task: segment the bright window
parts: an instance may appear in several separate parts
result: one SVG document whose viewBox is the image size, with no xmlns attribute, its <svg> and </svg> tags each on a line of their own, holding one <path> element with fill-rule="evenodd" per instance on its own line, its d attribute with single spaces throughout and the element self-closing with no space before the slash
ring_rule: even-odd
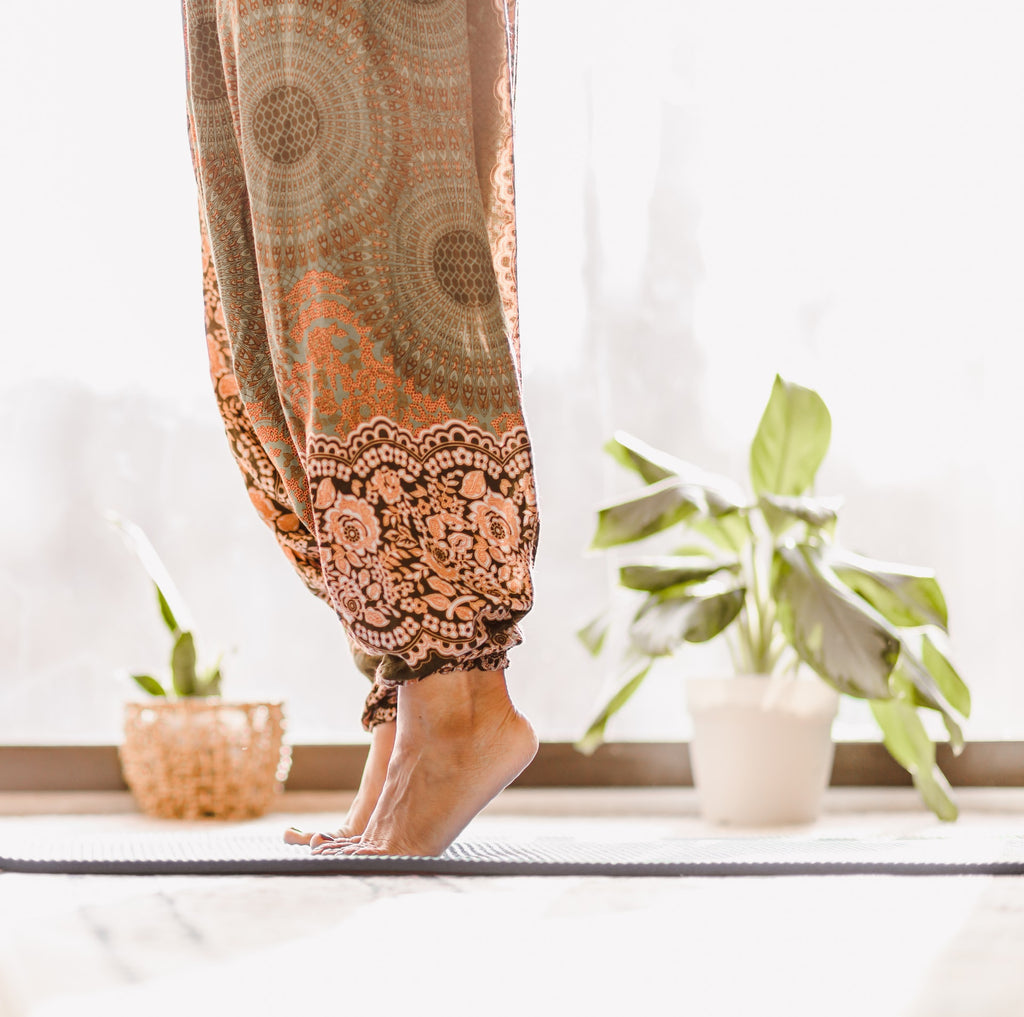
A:
<svg viewBox="0 0 1024 1017">
<path fill-rule="evenodd" d="M 775 372 L 819 389 L 833 413 L 833 447 L 819 489 L 846 495 L 845 538 L 868 554 L 935 567 L 947 594 L 958 661 L 977 701 L 969 737 L 1024 737 L 1024 686 L 1018 681 L 1015 639 L 1024 601 L 1015 566 L 1024 560 L 1024 406 L 1017 393 L 1024 319 L 1024 65 L 1018 56 L 1024 16 L 1016 2 L 680 2 L 591 0 L 521 4 L 518 147 L 521 293 L 527 408 L 536 447 L 543 514 L 537 604 L 510 674 L 515 694 L 547 740 L 578 736 L 607 681 L 576 645 L 572 633 L 606 598 L 609 566 L 585 555 L 595 508 L 626 483 L 599 451 L 608 432 L 621 426 L 704 466 L 743 477 L 746 449 Z M 0 742 L 116 742 L 127 670 L 162 668 L 168 647 L 146 580 L 101 516 L 109 506 L 140 523 L 156 543 L 197 617 L 201 653 L 225 649 L 229 695 L 285 697 L 295 740 L 355 740 L 365 681 L 351 668 L 338 622 L 304 590 L 251 509 L 225 444 L 206 377 L 194 190 L 185 135 L 180 16 L 174 6 L 109 2 L 99 24 L 92 9 L 68 1 L 48 6 L 45 47 L 31 6 L 10 11 L 3 77 L 5 104 L 4 370 L 0 373 L 0 460 L 7 483 L 0 513 Z M 674 668 L 663 667 L 608 730 L 613 738 L 662 740 L 688 734 L 678 675 L 726 668 L 725 654 L 698 647 Z M 856 705 L 844 707 L 842 734 L 870 734 Z"/>
</svg>

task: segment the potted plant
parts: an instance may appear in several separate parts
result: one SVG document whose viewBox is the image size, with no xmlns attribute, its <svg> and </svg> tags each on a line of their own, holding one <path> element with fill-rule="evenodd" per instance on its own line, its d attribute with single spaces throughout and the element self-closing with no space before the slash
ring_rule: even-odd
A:
<svg viewBox="0 0 1024 1017">
<path fill-rule="evenodd" d="M 162 682 L 147 672 L 130 676 L 149 697 L 146 701 L 125 703 L 124 740 L 118 751 L 125 780 L 144 813 L 167 818 L 194 818 L 243 819 L 264 814 L 286 777 L 290 766 L 290 753 L 283 743 L 283 711 L 281 702 L 230 702 L 221 699 L 221 660 L 201 671 L 197 666 L 196 647 L 189 612 L 163 564 L 143 530 L 111 512 L 108 517 L 145 568 L 155 588 L 160 614 L 171 636 L 170 679 Z"/>
<path fill-rule="evenodd" d="M 751 496 L 730 479 L 706 472 L 619 432 L 605 449 L 645 482 L 640 491 L 600 510 L 592 547 L 605 550 L 642 541 L 659 541 L 662 552 L 620 563 L 619 584 L 635 598 L 627 619 L 609 610 L 578 634 L 593 654 L 600 653 L 611 630 L 622 644 L 623 666 L 617 687 L 576 747 L 590 753 L 601 743 L 607 720 L 628 701 L 657 659 L 675 654 L 688 642 L 703 642 L 722 636 L 728 644 L 738 679 L 688 682 L 688 702 L 695 719 L 691 758 L 702 809 L 711 820 L 744 823 L 809 820 L 815 815 L 831 769 L 830 728 L 838 693 L 868 700 L 888 751 L 910 774 L 925 804 L 945 821 L 958 816 L 920 711 L 940 715 L 955 753 L 963 748 L 960 720 L 970 713 L 970 694 L 950 660 L 946 602 L 930 570 L 874 560 L 844 549 L 836 538 L 838 500 L 813 496 L 813 484 L 832 437 L 830 413 L 818 393 L 777 377 L 749 452 Z M 802 775 L 818 785 L 796 802 L 774 801 L 786 791 L 781 785 Z M 750 726 L 765 720 L 781 721 L 782 729 L 762 736 Z M 824 760 L 806 755 L 817 745 L 827 752 Z M 770 773 L 776 761 L 786 771 L 781 778 Z M 719 740 L 731 733 L 740 740 L 723 746 Z M 721 776 L 719 763 L 741 771 Z M 806 680 L 808 669 L 825 682 Z"/>
</svg>

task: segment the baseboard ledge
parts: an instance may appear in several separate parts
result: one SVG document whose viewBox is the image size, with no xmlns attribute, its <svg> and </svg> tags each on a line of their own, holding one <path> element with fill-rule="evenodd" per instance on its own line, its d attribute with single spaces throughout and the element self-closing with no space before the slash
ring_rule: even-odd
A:
<svg viewBox="0 0 1024 1017">
<path fill-rule="evenodd" d="M 687 787 L 693 784 L 687 744 L 679 742 L 629 742 L 604 744 L 589 756 L 581 754 L 568 742 L 543 742 L 534 761 L 512 786 L 521 787 Z M 116 745 L 9 745 L 0 747 L 0 791 L 125 791 Z M 958 758 L 944 744 L 938 747 L 938 763 L 953 786 L 1024 787 L 1024 742 L 1014 741 L 970 742 Z M 366 744 L 300 744 L 292 747 L 292 768 L 286 786 L 289 791 L 351 790 L 357 788 L 367 750 Z M 836 749 L 831 785 L 848 787 L 905 786 L 912 782 L 878 742 L 839 742 Z"/>
</svg>

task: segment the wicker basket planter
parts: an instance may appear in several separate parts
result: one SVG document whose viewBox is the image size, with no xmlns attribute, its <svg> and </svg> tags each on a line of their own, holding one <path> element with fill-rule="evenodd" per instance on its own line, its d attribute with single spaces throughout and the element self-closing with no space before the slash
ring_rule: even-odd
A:
<svg viewBox="0 0 1024 1017">
<path fill-rule="evenodd" d="M 124 777 L 143 812 L 158 817 L 192 819 L 199 818 L 240 819 L 256 817 L 265 813 L 290 770 L 290 751 L 283 743 L 283 712 L 281 703 L 246 703 L 223 701 L 217 698 L 185 698 L 174 700 L 126 703 L 124 740 L 119 753 Z"/>
</svg>

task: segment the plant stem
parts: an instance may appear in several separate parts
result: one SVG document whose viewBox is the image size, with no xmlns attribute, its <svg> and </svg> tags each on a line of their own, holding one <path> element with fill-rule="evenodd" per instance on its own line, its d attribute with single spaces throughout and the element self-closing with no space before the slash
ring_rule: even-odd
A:
<svg viewBox="0 0 1024 1017">
<path fill-rule="evenodd" d="M 765 671 L 767 666 L 766 655 L 767 648 L 765 636 L 768 606 L 765 602 L 762 587 L 762 582 L 758 560 L 758 546 L 756 540 L 752 540 L 750 547 L 750 556 L 751 588 L 757 612 L 757 628 L 754 635 L 755 644 L 754 646 L 758 672 Z"/>
<path fill-rule="evenodd" d="M 725 641 L 729 652 L 734 672 L 738 674 L 743 673 L 746 669 L 745 659 L 746 655 L 742 643 L 741 637 L 737 634 L 731 631 L 726 633 Z"/>
<path fill-rule="evenodd" d="M 743 578 L 746 591 L 738 629 L 738 640 L 743 651 L 743 668 L 749 673 L 758 673 L 760 669 L 760 642 L 759 635 L 761 624 L 760 605 L 757 593 L 757 579 L 752 540 L 749 553 L 741 558 Z"/>
<path fill-rule="evenodd" d="M 779 659 L 779 653 L 774 645 L 777 630 L 775 606 L 771 598 L 759 553 L 762 543 L 758 538 L 758 528 L 755 523 L 752 527 L 753 535 L 744 566 L 748 573 L 747 580 L 751 622 L 756 614 L 756 626 L 749 624 L 749 636 L 752 657 L 758 673 L 772 674 Z"/>
</svg>

